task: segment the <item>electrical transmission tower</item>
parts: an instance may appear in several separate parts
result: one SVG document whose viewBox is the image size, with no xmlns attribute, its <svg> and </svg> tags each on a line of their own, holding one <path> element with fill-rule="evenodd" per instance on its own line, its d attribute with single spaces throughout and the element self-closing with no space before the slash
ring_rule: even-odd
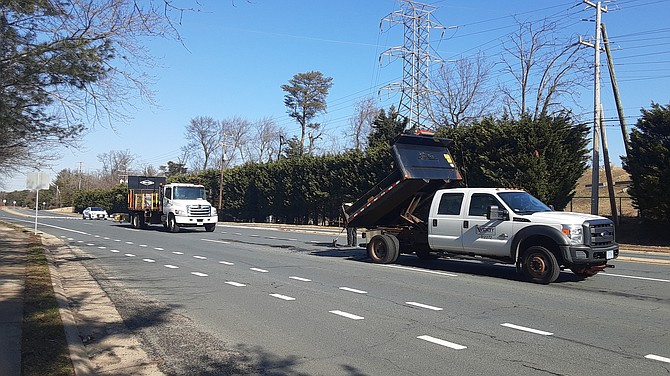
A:
<svg viewBox="0 0 670 376">
<path fill-rule="evenodd" d="M 403 62 L 403 74 L 402 83 L 392 83 L 385 88 L 401 91 L 399 111 L 409 122 L 409 126 L 417 129 L 422 128 L 435 128 L 427 125 L 434 123 L 430 102 L 431 92 L 429 85 L 429 69 L 430 63 L 443 61 L 430 53 L 430 35 L 432 29 L 444 29 L 444 27 L 431 19 L 431 14 L 438 7 L 409 0 L 402 0 L 401 9 L 393 12 L 382 19 L 382 26 L 384 21 L 388 22 L 389 28 L 396 24 L 403 24 L 404 34 L 404 45 L 390 48 L 380 55 L 392 58 L 401 58 Z"/>
</svg>

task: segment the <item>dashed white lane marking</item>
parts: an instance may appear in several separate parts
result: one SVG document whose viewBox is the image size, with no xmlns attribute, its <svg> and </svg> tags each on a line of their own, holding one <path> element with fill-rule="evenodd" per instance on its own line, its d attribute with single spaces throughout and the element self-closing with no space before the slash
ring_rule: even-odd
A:
<svg viewBox="0 0 670 376">
<path fill-rule="evenodd" d="M 206 277 L 209 275 L 204 273 L 198 272 L 192 272 L 190 273 L 196 276 L 202 277 Z"/>
<path fill-rule="evenodd" d="M 100 238 L 100 236 L 98 235 L 94 235 L 95 238 Z"/>
<path fill-rule="evenodd" d="M 232 286 L 239 287 L 245 287 L 246 285 L 244 284 L 232 281 L 228 281 L 224 283 L 228 284 Z"/>
<path fill-rule="evenodd" d="M 65 235 L 61 235 L 60 238 L 66 238 L 66 236 Z"/>
<path fill-rule="evenodd" d="M 159 251 L 163 251 L 165 249 L 160 247 L 155 247 L 154 249 Z"/>
<path fill-rule="evenodd" d="M 207 239 L 200 239 L 203 241 L 217 243 L 226 244 L 230 244 L 230 242 L 226 241 L 215 240 Z"/>
<path fill-rule="evenodd" d="M 670 363 L 670 358 L 660 356 L 652 354 L 649 354 L 645 356 L 645 358 L 653 360 L 662 361 L 660 362 Z"/>
<path fill-rule="evenodd" d="M 134 243 L 130 241 L 126 241 L 125 243 L 131 245 Z"/>
<path fill-rule="evenodd" d="M 252 237 L 260 237 L 260 235 L 256 234 L 252 234 L 248 236 Z"/>
<path fill-rule="evenodd" d="M 407 267 L 396 265 L 381 264 L 377 264 L 377 265 L 385 267 L 393 268 L 412 271 L 425 273 L 429 274 L 433 274 L 446 276 L 453 277 L 457 277 L 458 275 L 451 273 L 442 272 L 430 270 L 420 269 L 419 268 Z"/>
<path fill-rule="evenodd" d="M 98 249 L 106 249 L 106 247 L 104 246 L 99 246 Z"/>
<path fill-rule="evenodd" d="M 68 241 L 72 241 L 75 239 L 71 238 L 67 238 Z"/>
<path fill-rule="evenodd" d="M 337 310 L 333 310 L 328 312 L 337 315 L 354 320 L 362 320 L 365 318 L 362 316 L 360 316 L 353 314 Z"/>
<path fill-rule="evenodd" d="M 238 232 L 235 232 L 234 235 L 241 236 L 242 234 Z"/>
<path fill-rule="evenodd" d="M 135 254 L 127 253 L 126 252 L 125 256 L 129 257 L 133 257 L 137 256 Z"/>
<path fill-rule="evenodd" d="M 204 260 L 205 260 L 208 258 L 204 256 L 200 256 L 196 255 L 192 257 L 194 258 Z"/>
<path fill-rule="evenodd" d="M 234 265 L 234 263 L 225 261 L 219 261 L 220 264 L 229 265 Z"/>
<path fill-rule="evenodd" d="M 163 265 L 167 268 L 174 269 L 178 269 L 179 267 L 174 265 L 168 264 L 167 265 Z"/>
<path fill-rule="evenodd" d="M 140 244 L 139 247 L 148 247 L 148 246 L 144 244 Z"/>
<path fill-rule="evenodd" d="M 141 260 L 149 263 L 154 263 L 155 261 L 156 260 L 146 258 Z"/>
<path fill-rule="evenodd" d="M 85 244 L 88 246 L 93 246 L 96 244 L 90 243 Z"/>
<path fill-rule="evenodd" d="M 535 329 L 517 325 L 509 323 L 504 323 L 500 325 L 506 327 L 513 329 L 524 331 L 532 333 L 546 336 L 550 336 L 554 334 L 553 333 Z"/>
<path fill-rule="evenodd" d="M 114 253 L 118 253 L 121 252 L 115 249 L 111 249 L 110 252 Z"/>
<path fill-rule="evenodd" d="M 288 238 L 285 240 L 292 241 L 296 241 L 299 239 L 293 238 Z"/>
<path fill-rule="evenodd" d="M 441 311 L 444 309 L 442 308 L 433 306 L 416 302 L 406 302 L 406 304 L 418 307 L 436 311 Z"/>
<path fill-rule="evenodd" d="M 645 280 L 650 281 L 663 282 L 670 283 L 670 280 L 665 279 L 661 279 L 644 277 L 631 276 L 627 275 L 614 274 L 603 272 L 602 273 L 598 273 L 598 275 L 617 277 L 633 279 Z"/>
<path fill-rule="evenodd" d="M 426 335 L 416 337 L 419 339 L 443 346 L 456 350 L 462 350 L 467 348 L 468 347 L 462 345 L 447 341 L 441 339 Z"/>
<path fill-rule="evenodd" d="M 173 251 L 172 253 L 178 255 L 182 255 L 185 253 L 177 251 Z"/>
<path fill-rule="evenodd" d="M 288 301 L 292 301 L 296 300 L 296 298 L 284 295 L 278 294 L 270 294 L 270 296 L 280 299 Z"/>
<path fill-rule="evenodd" d="M 83 243 L 83 241 L 82 240 L 78 240 L 77 243 Z"/>
<path fill-rule="evenodd" d="M 111 238 L 107 237 L 102 238 L 105 240 L 109 240 Z"/>
<path fill-rule="evenodd" d="M 288 278 L 295 280 L 306 282 L 310 282 L 313 280 L 309 279 L 295 276 L 291 276 Z"/>
<path fill-rule="evenodd" d="M 275 236 L 266 236 L 267 239 L 277 239 L 277 237 Z"/>
<path fill-rule="evenodd" d="M 269 271 L 264 269 L 252 267 L 251 269 L 250 267 L 250 270 L 262 273 L 268 273 Z"/>
<path fill-rule="evenodd" d="M 351 292 L 359 294 L 367 294 L 367 291 L 360 290 L 352 288 L 346 287 L 339 287 L 340 290 Z"/>
<path fill-rule="evenodd" d="M 120 242 L 122 240 L 118 239 L 113 240 L 116 242 Z"/>
</svg>

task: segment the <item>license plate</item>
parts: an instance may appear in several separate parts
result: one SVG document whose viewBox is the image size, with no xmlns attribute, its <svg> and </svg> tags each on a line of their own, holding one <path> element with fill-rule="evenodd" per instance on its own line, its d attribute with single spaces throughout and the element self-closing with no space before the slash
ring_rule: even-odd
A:
<svg viewBox="0 0 670 376">
<path fill-rule="evenodd" d="M 607 250 L 606 257 L 608 259 L 613 259 L 614 257 L 614 251 L 612 250 L 608 251 Z"/>
</svg>

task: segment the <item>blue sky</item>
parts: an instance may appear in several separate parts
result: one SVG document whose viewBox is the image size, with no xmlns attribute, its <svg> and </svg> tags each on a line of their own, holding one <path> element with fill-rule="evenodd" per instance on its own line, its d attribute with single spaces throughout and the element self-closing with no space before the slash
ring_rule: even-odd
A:
<svg viewBox="0 0 670 376">
<path fill-rule="evenodd" d="M 377 97 L 380 88 L 389 83 L 402 81 L 402 68 L 399 62 L 383 66 L 379 64 L 379 54 L 390 47 L 402 44 L 402 29 L 398 25 L 388 32 L 380 32 L 380 19 L 401 7 L 397 0 L 198 0 L 197 6 L 200 12 L 185 12 L 178 28 L 186 47 L 172 40 L 151 40 L 147 45 L 162 66 L 154 70 L 157 107 L 138 101 L 130 122 L 114 124 L 114 130 L 96 125 L 83 139 L 81 150 L 63 149 L 61 158 L 49 172 L 52 178 L 65 167 L 76 171 L 81 164 L 85 172 L 101 169 L 96 155 L 114 150 L 129 150 L 138 156 L 138 163 L 158 166 L 179 158 L 181 147 L 186 144 L 183 133 L 190 119 L 197 116 L 210 116 L 218 120 L 238 116 L 252 121 L 270 116 L 291 135 L 300 130 L 286 114 L 281 86 L 299 72 L 320 71 L 334 80 L 328 99 L 328 112 L 319 120 L 333 136 L 342 138 L 353 113 L 352 104 L 363 97 L 374 96 L 383 109 L 399 102 L 399 95 L 384 91 Z M 621 0 L 604 3 L 610 10 L 602 16 L 613 44 L 617 76 L 629 127 L 635 124 L 640 108 L 649 108 L 651 102 L 670 104 L 670 0 Z M 499 1 L 427 0 L 423 2 L 439 7 L 433 14 L 436 21 L 447 27 L 459 26 L 431 36 L 432 46 L 442 59 L 451 60 L 471 56 L 481 49 L 490 58 L 497 59 L 502 43 L 516 28 L 514 16 L 521 20 L 538 20 L 548 16 L 561 21 L 565 35 L 581 35 L 587 38 L 594 36 L 594 23 L 582 19 L 593 19 L 595 12 L 580 1 Z M 619 155 L 623 154 L 622 134 L 615 119 L 616 113 L 603 53 L 602 100 L 607 121 L 608 141 L 613 162 L 620 166 Z M 585 122 L 592 122 L 593 88 L 584 90 L 574 111 Z M 5 190 L 24 189 L 26 176 L 19 174 L 7 180 Z M 507 79 L 494 69 L 492 73 L 493 79 L 503 82 Z M 180 4 L 195 4 L 196 0 L 179 0 Z"/>
</svg>

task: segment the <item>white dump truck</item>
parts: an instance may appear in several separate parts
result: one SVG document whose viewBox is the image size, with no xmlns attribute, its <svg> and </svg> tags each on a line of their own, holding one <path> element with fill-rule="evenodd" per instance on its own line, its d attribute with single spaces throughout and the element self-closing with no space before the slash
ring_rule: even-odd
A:
<svg viewBox="0 0 670 376">
<path fill-rule="evenodd" d="M 472 257 L 513 264 L 533 282 L 547 284 L 556 280 L 562 269 L 568 269 L 581 278 L 589 277 L 608 267 L 608 261 L 618 257 L 619 246 L 615 241 L 615 229 L 612 221 L 604 217 L 586 214 L 556 211 L 523 190 L 499 188 L 452 188 L 461 178 L 448 149 L 452 140 L 427 136 L 400 135 L 395 139 L 391 149 L 397 169 L 344 211 L 348 226 L 366 229 L 363 233 L 369 258 L 376 263 L 394 263 L 400 254 L 414 254 L 423 259 L 435 258 L 441 252 L 457 257 Z"/>
<path fill-rule="evenodd" d="M 150 224 L 161 224 L 171 232 L 178 232 L 183 227 L 200 227 L 209 232 L 214 231 L 218 220 L 217 209 L 207 201 L 205 186 L 185 183 L 166 183 L 166 177 L 128 176 L 128 212 L 126 218 L 134 228 L 142 228 Z"/>
</svg>

